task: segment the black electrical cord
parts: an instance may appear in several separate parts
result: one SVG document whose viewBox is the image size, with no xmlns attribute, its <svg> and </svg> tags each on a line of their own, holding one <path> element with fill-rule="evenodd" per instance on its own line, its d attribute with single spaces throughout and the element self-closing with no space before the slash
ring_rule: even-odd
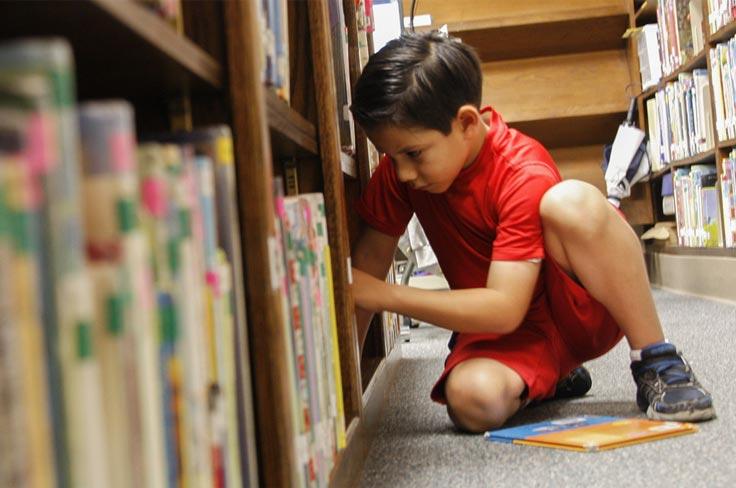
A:
<svg viewBox="0 0 736 488">
<path fill-rule="evenodd" d="M 415 32 L 414 21 L 416 5 L 418 0 L 413 0 L 411 1 L 410 12 L 410 29 L 413 34 Z"/>
</svg>

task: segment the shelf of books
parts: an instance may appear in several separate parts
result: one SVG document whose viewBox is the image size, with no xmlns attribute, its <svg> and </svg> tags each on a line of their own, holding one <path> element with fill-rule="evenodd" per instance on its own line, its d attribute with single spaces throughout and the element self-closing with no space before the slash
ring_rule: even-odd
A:
<svg viewBox="0 0 736 488">
<path fill-rule="evenodd" d="M 369 163 L 356 153 L 354 129 L 344 117 L 349 98 L 346 62 L 336 77 L 334 58 L 347 59 L 345 51 L 332 49 L 350 24 L 359 12 L 370 14 L 361 0 L 346 16 L 342 0 L 206 2 L 89 0 L 77 2 L 0 2 L 0 411 L 0 484 L 11 486 L 327 486 L 359 464 L 364 408 L 369 401 L 362 389 L 350 283 L 348 222 L 344 185 L 360 181 L 342 172 L 345 156 L 357 166 Z M 309 169 L 298 175 L 301 191 L 286 196 L 277 163 L 286 157 Z M 298 55 L 314 64 L 307 80 L 288 71 Z M 393 344 L 386 343 L 386 360 L 372 384 L 380 391 Z"/>
<path fill-rule="evenodd" d="M 654 22 L 641 26 L 636 34 L 636 47 L 642 86 L 640 124 L 648 133 L 652 174 L 649 180 L 657 191 L 653 192 L 654 206 L 660 209 L 660 219 L 675 221 L 677 245 L 685 249 L 732 248 L 736 245 L 736 198 L 734 194 L 734 140 L 736 136 L 736 94 L 732 78 L 733 54 L 736 44 L 732 2 L 715 0 L 659 0 Z"/>
</svg>

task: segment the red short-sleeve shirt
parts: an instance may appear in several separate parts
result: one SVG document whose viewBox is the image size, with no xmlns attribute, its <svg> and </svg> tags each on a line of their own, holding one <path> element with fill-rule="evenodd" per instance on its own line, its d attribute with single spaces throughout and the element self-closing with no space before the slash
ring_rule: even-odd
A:
<svg viewBox="0 0 736 488">
<path fill-rule="evenodd" d="M 562 179 L 549 153 L 535 140 L 509 128 L 494 110 L 485 109 L 490 115 L 490 129 L 479 154 L 471 165 L 463 169 L 446 193 L 436 194 L 414 190 L 399 181 L 389 157 L 383 158 L 357 205 L 358 214 L 372 227 L 389 235 L 400 236 L 414 212 L 417 216 L 429 240 L 447 280 L 453 289 L 485 287 L 490 260 L 521 260 L 540 259 L 544 257 L 544 247 L 539 207 L 540 200 L 547 190 Z"/>
</svg>

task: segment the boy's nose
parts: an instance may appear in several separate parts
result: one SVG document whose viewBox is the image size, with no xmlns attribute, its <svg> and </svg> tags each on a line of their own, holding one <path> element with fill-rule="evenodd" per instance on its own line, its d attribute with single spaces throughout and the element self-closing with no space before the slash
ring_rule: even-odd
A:
<svg viewBox="0 0 736 488">
<path fill-rule="evenodd" d="M 399 165 L 397 168 L 397 175 L 400 182 L 405 183 L 409 183 L 417 179 L 417 172 L 410 167 Z"/>
</svg>

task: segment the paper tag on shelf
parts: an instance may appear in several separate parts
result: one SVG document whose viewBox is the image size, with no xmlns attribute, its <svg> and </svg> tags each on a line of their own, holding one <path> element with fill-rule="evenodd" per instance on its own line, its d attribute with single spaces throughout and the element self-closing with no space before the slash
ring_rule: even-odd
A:
<svg viewBox="0 0 736 488">
<path fill-rule="evenodd" d="M 348 284 L 352 285 L 353 283 L 352 267 L 351 263 L 351 259 L 348 255 L 347 260 L 347 266 L 348 280 Z"/>
<path fill-rule="evenodd" d="M 267 242 L 269 258 L 270 278 L 272 290 L 279 290 L 280 277 L 278 259 L 279 261 L 279 254 L 277 251 L 277 246 L 276 241 L 274 236 L 269 236 Z"/>
<path fill-rule="evenodd" d="M 623 33 L 622 38 L 622 39 L 626 39 L 630 37 L 641 30 L 643 28 L 639 27 L 635 27 L 637 28 L 629 28 Z"/>
</svg>

